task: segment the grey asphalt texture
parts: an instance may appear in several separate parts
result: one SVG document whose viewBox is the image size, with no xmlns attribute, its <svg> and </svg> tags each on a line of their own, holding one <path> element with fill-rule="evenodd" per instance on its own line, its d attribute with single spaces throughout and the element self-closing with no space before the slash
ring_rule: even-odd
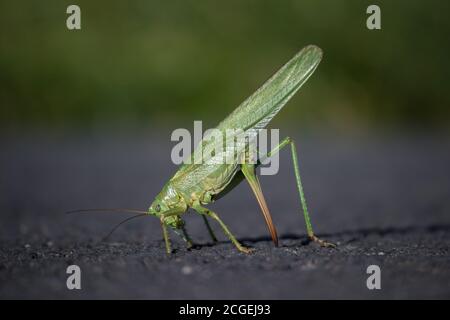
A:
<svg viewBox="0 0 450 320">
<path fill-rule="evenodd" d="M 135 219 L 117 230 L 106 242 L 101 240 L 116 223 L 129 216 L 125 213 L 68 215 L 64 211 L 81 208 L 110 207 L 147 208 L 158 191 L 177 168 L 171 162 L 169 132 L 135 132 L 129 131 L 98 134 L 3 134 L 1 140 L 0 173 L 0 298 L 75 299 L 83 298 L 146 299 L 411 299 L 450 298 L 450 139 L 446 135 L 417 133 L 360 135 L 304 134 L 297 137 L 302 176 L 315 230 L 318 235 L 339 245 L 336 249 L 325 249 L 308 242 L 296 192 L 289 151 L 282 151 L 279 174 L 261 177 L 262 187 L 280 236 L 280 247 L 274 248 L 255 199 L 245 182 L 211 207 L 223 218 L 239 240 L 256 250 L 251 256 L 239 253 L 225 237 L 218 226 L 212 223 L 220 241 L 216 244 L 211 243 L 201 218 L 193 213 L 186 214 L 188 231 L 199 246 L 190 250 L 172 233 L 175 252 L 170 258 L 166 256 L 158 219 L 151 217 Z M 80 265 L 82 290 L 68 290 L 66 268 L 72 264 Z M 381 267 L 381 290 L 367 290 L 367 267 L 373 263 Z"/>
</svg>

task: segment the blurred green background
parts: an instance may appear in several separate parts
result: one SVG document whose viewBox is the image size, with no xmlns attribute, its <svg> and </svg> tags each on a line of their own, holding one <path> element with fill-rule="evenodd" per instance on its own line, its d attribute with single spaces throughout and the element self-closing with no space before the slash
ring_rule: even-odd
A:
<svg viewBox="0 0 450 320">
<path fill-rule="evenodd" d="M 17 129 L 43 127 L 52 129 L 83 128 L 87 129 L 101 125 L 145 127 L 161 126 L 190 126 L 194 119 L 202 119 L 212 126 L 220 121 L 300 49 L 307 44 L 316 44 L 324 50 L 324 59 L 318 70 L 305 87 L 282 112 L 276 121 L 288 125 L 319 125 L 325 128 L 361 129 L 377 127 L 401 128 L 406 127 L 447 128 L 450 120 L 448 87 L 449 65 L 450 6 L 448 1 L 336 1 L 332 0 L 308 1 L 263 1 L 259 0 L 229 1 L 188 0 L 170 1 L 55 1 L 2 1 L 0 7 L 0 78 L 1 128 Z M 82 30 L 70 32 L 66 27 L 66 8 L 70 3 L 81 6 Z M 366 28 L 366 9 L 371 3 L 381 6 L 382 31 L 371 31 Z"/>
</svg>

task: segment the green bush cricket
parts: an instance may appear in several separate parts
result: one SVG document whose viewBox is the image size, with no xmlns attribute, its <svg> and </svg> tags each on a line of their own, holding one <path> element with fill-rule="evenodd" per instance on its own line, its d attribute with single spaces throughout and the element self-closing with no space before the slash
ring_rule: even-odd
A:
<svg viewBox="0 0 450 320">
<path fill-rule="evenodd" d="M 223 147 L 216 149 L 217 143 L 205 137 L 191 155 L 191 160 L 201 152 L 203 162 L 199 163 L 193 161 L 183 164 L 155 198 L 148 211 L 120 209 L 114 209 L 118 211 L 129 211 L 141 214 L 137 216 L 150 215 L 156 216 L 160 220 L 167 253 L 172 253 L 168 227 L 181 237 L 190 248 L 193 244 L 185 228 L 185 224 L 181 216 L 190 209 L 201 215 L 213 241 L 217 241 L 212 229 L 209 224 L 208 218 L 215 220 L 239 251 L 249 253 L 251 249 L 244 247 L 236 238 L 216 213 L 204 206 L 220 198 L 232 189 L 244 179 L 248 182 L 261 208 L 266 223 L 275 246 L 278 246 L 278 237 L 255 170 L 261 162 L 247 163 L 248 147 L 245 143 L 237 144 L 233 150 Z M 304 48 L 299 52 L 216 127 L 219 131 L 224 132 L 229 129 L 238 129 L 245 133 L 250 132 L 253 136 L 266 126 L 315 71 L 322 58 L 322 50 L 316 46 L 311 45 Z M 287 137 L 267 154 L 257 154 L 258 159 L 270 157 L 285 147 L 290 146 L 296 182 L 298 190 L 309 239 L 323 246 L 331 247 L 335 245 L 317 238 L 313 231 L 302 186 L 295 143 L 291 138 Z M 210 158 L 220 156 L 229 157 L 231 152 L 237 161 L 221 163 L 209 162 Z M 206 152 L 206 159 L 204 150 L 221 150 L 222 154 L 215 152 Z M 76 210 L 80 212 L 93 210 Z M 93 209 L 102 211 L 108 209 Z"/>
</svg>

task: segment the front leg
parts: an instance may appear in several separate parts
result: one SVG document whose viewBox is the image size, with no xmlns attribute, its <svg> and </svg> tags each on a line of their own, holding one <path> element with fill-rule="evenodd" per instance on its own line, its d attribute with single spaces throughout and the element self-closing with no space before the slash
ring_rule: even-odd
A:
<svg viewBox="0 0 450 320">
<path fill-rule="evenodd" d="M 180 215 L 185 211 L 182 211 L 174 209 L 175 210 L 170 210 L 165 212 L 165 213 L 160 214 L 160 220 L 162 228 L 164 240 L 165 241 L 166 251 L 167 254 L 170 255 L 172 251 L 171 248 L 171 244 L 169 235 L 167 227 L 166 220 L 168 217 Z M 186 242 L 191 242 L 190 238 L 188 237 L 183 225 L 182 231 L 186 237 Z"/>
<path fill-rule="evenodd" d="M 165 222 L 165 215 L 163 214 L 160 216 L 160 220 L 163 232 L 163 236 L 165 243 L 166 248 L 166 252 L 169 256 L 170 255 L 172 251 L 171 249 L 171 245 L 169 236 L 166 223 Z"/>
</svg>

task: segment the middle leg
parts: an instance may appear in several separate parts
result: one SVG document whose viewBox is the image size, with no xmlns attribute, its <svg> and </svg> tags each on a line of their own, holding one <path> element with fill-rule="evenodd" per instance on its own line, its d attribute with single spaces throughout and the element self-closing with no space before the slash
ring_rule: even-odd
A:
<svg viewBox="0 0 450 320">
<path fill-rule="evenodd" d="M 250 253 L 252 250 L 240 244 L 239 242 L 229 230 L 228 228 L 215 212 L 203 207 L 199 204 L 195 204 L 192 208 L 200 214 L 205 216 L 205 215 L 210 217 L 217 221 L 220 225 L 224 232 L 229 238 L 231 240 L 238 250 L 244 253 Z"/>
<path fill-rule="evenodd" d="M 206 226 L 207 229 L 213 242 L 216 243 L 218 241 L 216 236 L 215 235 L 213 230 L 212 229 L 206 216 L 202 214 L 202 217 Z"/>
</svg>

